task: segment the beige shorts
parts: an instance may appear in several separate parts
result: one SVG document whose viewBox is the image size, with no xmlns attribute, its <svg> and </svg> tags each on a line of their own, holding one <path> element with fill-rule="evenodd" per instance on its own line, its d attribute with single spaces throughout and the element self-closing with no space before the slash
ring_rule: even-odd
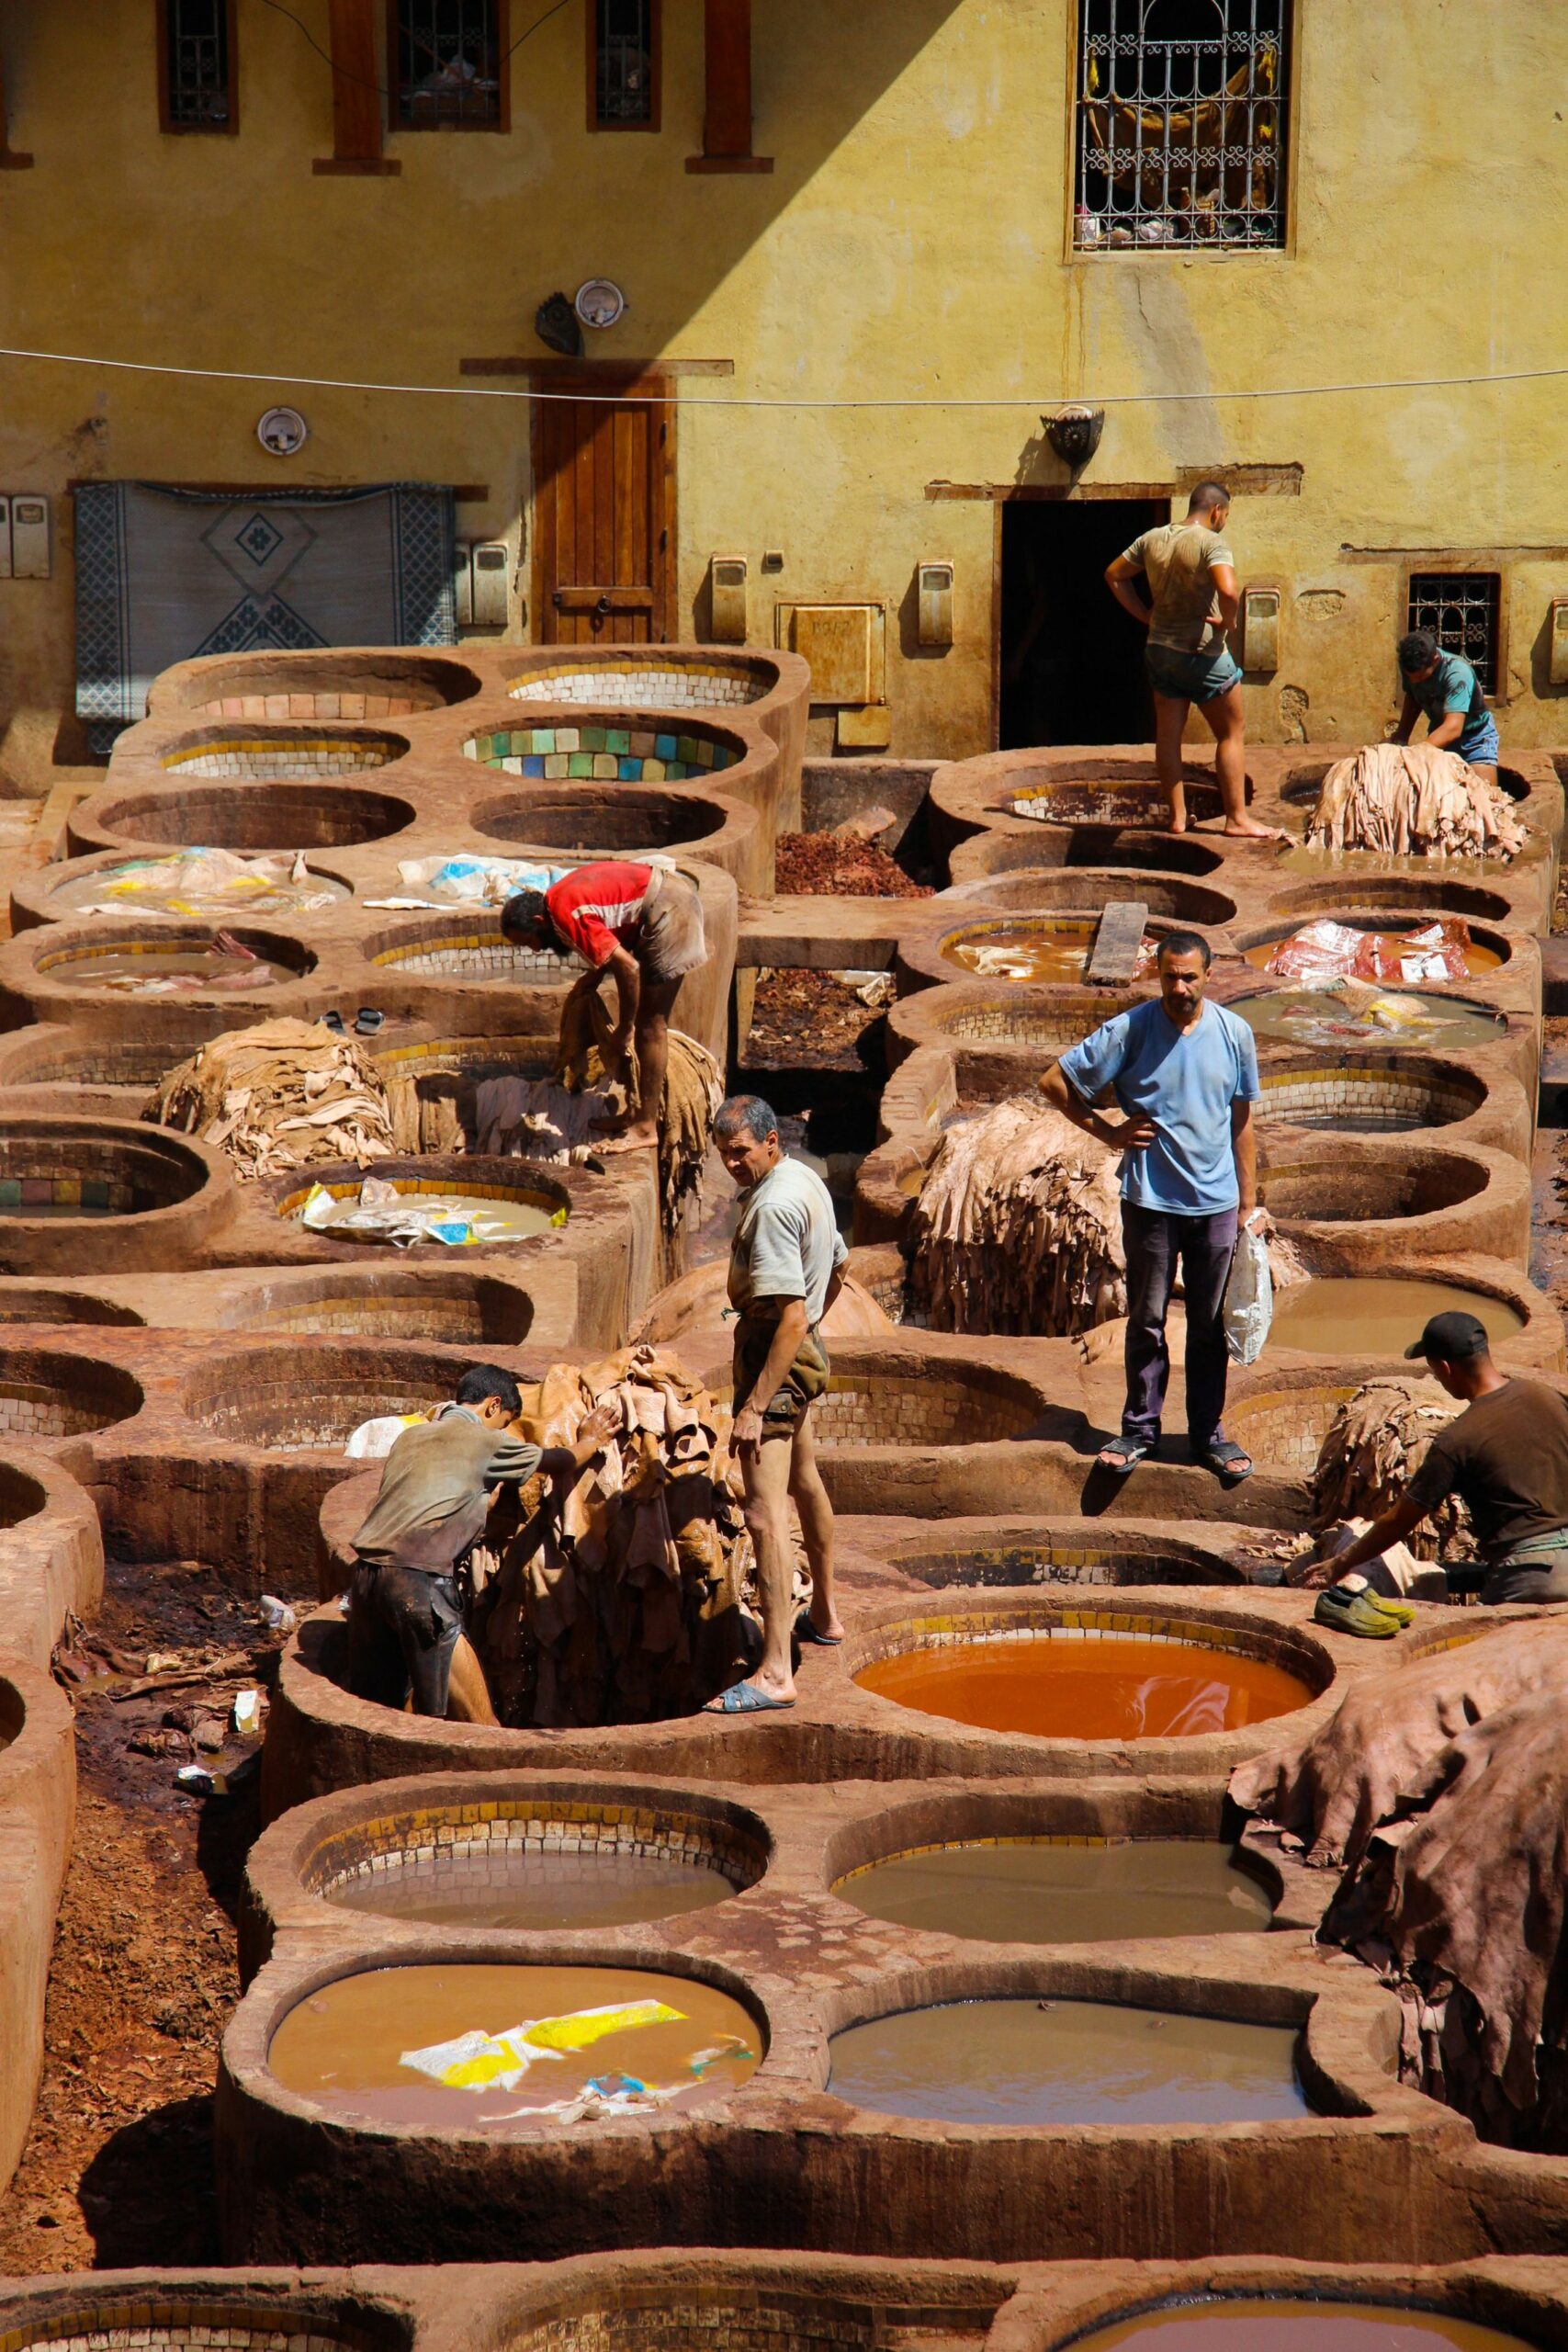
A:
<svg viewBox="0 0 1568 2352">
<path fill-rule="evenodd" d="M 655 868 L 656 882 L 641 920 L 638 959 L 647 977 L 660 983 L 678 980 L 708 960 L 701 902 L 695 887 L 682 875 Z"/>
</svg>

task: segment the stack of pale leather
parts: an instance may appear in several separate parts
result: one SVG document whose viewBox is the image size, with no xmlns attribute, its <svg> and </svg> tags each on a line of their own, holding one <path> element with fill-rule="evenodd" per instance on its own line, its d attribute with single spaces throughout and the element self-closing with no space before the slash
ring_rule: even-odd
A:
<svg viewBox="0 0 1568 2352">
<path fill-rule="evenodd" d="M 223 1150 L 244 1180 L 270 1176 L 315 1164 L 371 1161 L 396 1152 L 385 1087 L 373 1062 L 351 1038 L 315 1023 L 280 1018 L 217 1036 L 165 1077 L 143 1111 L 144 1119 L 197 1136 Z"/>
</svg>

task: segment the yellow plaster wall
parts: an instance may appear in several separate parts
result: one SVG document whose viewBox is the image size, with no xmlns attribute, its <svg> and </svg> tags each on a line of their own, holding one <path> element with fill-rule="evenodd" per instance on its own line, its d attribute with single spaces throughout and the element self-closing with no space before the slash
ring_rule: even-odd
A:
<svg viewBox="0 0 1568 2352">
<path fill-rule="evenodd" d="M 915 755 L 983 747 L 989 725 L 994 506 L 926 498 L 930 481 L 1043 484 L 1062 478 L 1040 435 L 1039 409 L 1084 394 L 1113 400 L 1091 481 L 1166 482 L 1183 468 L 1260 462 L 1303 467 L 1302 495 L 1242 498 L 1231 526 L 1243 574 L 1286 584 L 1280 672 L 1246 688 L 1256 737 L 1355 738 L 1390 713 L 1403 549 L 1472 550 L 1505 570 L 1508 653 L 1505 741 L 1550 742 L 1564 730 L 1543 672 L 1547 602 L 1568 589 L 1562 384 L 1236 401 L 1232 390 L 1561 364 L 1568 300 L 1552 253 L 1568 153 L 1568 13 L 1554 0 L 1299 0 L 1290 250 L 1231 257 L 1144 254 L 1070 259 L 1069 0 L 756 0 L 756 149 L 776 160 L 772 176 L 690 176 L 702 111 L 701 0 L 665 0 L 664 127 L 658 136 L 586 132 L 582 18 L 575 5 L 547 22 L 513 58 L 511 132 L 392 135 L 398 179 L 318 178 L 309 165 L 332 149 L 329 70 L 285 17 L 242 0 L 239 136 L 165 137 L 156 128 L 152 0 L 11 0 L 2 28 L 12 146 L 34 153 L 34 170 L 0 175 L 0 300 L 6 344 L 203 367 L 456 385 L 460 356 L 535 352 L 531 315 L 545 293 L 604 273 L 623 284 L 631 307 L 592 356 L 733 358 L 734 380 L 685 379 L 679 444 L 682 627 L 701 632 L 711 550 L 750 554 L 752 636 L 771 641 L 773 597 L 871 597 L 886 603 L 894 752 Z M 57 498 L 54 581 L 0 583 L 0 758 L 12 789 L 40 790 L 71 747 L 70 481 L 88 476 L 286 485 L 415 477 L 489 485 L 458 528 L 525 548 L 529 415 L 521 402 L 203 382 L 0 360 L 0 486 Z M 955 561 L 957 643 L 948 655 L 919 657 L 908 606 L 922 556 Z M 258 450 L 254 421 L 274 397 L 295 399 L 312 426 L 305 456 L 284 466 Z M 944 397 L 1000 406 L 818 410 L 795 401 Z M 291 0 L 324 47 L 327 0 Z M 776 580 L 758 571 L 767 548 L 785 555 Z M 540 9 L 512 0 L 514 37 Z"/>
</svg>

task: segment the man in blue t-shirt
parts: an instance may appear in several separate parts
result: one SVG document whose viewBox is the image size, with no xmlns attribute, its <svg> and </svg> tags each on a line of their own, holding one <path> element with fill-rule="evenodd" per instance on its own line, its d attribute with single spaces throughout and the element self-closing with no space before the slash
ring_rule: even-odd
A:
<svg viewBox="0 0 1568 2352">
<path fill-rule="evenodd" d="M 1111 1019 L 1055 1063 L 1041 1082 L 1043 1093 L 1076 1125 L 1124 1155 L 1122 1180 L 1123 1238 L 1127 1271 L 1126 1395 L 1121 1435 L 1100 1452 L 1100 1464 L 1123 1476 L 1157 1443 L 1170 1364 L 1164 1327 L 1179 1260 L 1185 1295 L 1187 1411 L 1191 1454 L 1228 1485 L 1239 1484 L 1254 1467 L 1244 1449 L 1224 1438 L 1222 1426 L 1228 1363 L 1223 1324 L 1224 1297 L 1239 1227 L 1256 1210 L 1256 1148 L 1252 1107 L 1260 1095 L 1254 1034 L 1237 1015 L 1204 999 L 1211 953 L 1200 933 L 1175 931 L 1162 940 L 1157 959 L 1161 995 Z M 1125 1115 L 1115 1121 L 1093 1106 L 1109 1094 Z"/>
<path fill-rule="evenodd" d="M 1495 785 L 1501 751 L 1497 729 L 1474 669 L 1462 656 L 1440 650 L 1433 632 L 1418 629 L 1400 639 L 1397 654 L 1404 690 L 1404 705 L 1393 741 L 1408 745 L 1418 717 L 1427 716 L 1429 746 L 1454 752 Z"/>
</svg>

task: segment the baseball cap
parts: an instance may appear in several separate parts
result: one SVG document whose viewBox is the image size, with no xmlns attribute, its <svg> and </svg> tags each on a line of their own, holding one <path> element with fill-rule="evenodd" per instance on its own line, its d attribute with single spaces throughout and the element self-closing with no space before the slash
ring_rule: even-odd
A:
<svg viewBox="0 0 1568 2352">
<path fill-rule="evenodd" d="M 1406 1360 L 1423 1358 L 1459 1363 L 1489 1351 L 1489 1339 L 1484 1326 L 1477 1317 L 1465 1311 L 1450 1311 L 1434 1316 L 1427 1321 L 1418 1340 L 1404 1351 Z"/>
</svg>

